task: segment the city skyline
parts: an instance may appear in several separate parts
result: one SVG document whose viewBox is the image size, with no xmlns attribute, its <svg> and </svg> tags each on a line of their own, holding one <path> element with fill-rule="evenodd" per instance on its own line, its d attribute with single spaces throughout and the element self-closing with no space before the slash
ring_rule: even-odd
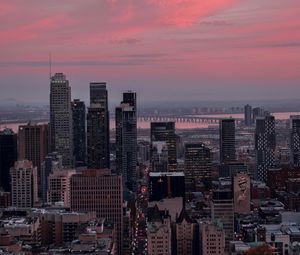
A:
<svg viewBox="0 0 300 255">
<path fill-rule="evenodd" d="M 300 64 L 298 58 L 300 35 L 299 31 L 300 21 L 298 15 L 300 3 L 294 0 L 283 1 L 277 0 L 252 1 L 224 0 L 207 1 L 185 0 L 169 1 L 145 0 L 136 2 L 126 1 L 91 1 L 88 6 L 77 0 L 70 2 L 53 1 L 44 4 L 31 0 L 25 2 L 15 0 L 8 3 L 1 3 L 0 19 L 4 25 L 0 26 L 1 46 L 6 51 L 0 51 L 0 71 L 1 77 L 0 86 L 6 93 L 0 99 L 13 98 L 20 101 L 31 102 L 46 101 L 49 96 L 45 92 L 49 85 L 49 53 L 52 53 L 52 73 L 59 72 L 66 73 L 74 90 L 74 98 L 80 98 L 86 101 L 88 84 L 92 81 L 102 80 L 107 81 L 113 102 L 119 102 L 119 91 L 123 91 L 127 88 L 137 92 L 143 101 L 151 97 L 161 102 L 169 97 L 169 90 L 172 86 L 172 99 L 177 100 L 184 98 L 204 100 L 229 100 L 233 95 L 241 99 L 261 99 L 290 98 L 300 92 L 299 84 L 300 78 L 298 72 Z M 26 87 L 21 96 L 18 92 L 21 87 Z M 159 97 L 155 91 L 160 90 Z"/>
</svg>

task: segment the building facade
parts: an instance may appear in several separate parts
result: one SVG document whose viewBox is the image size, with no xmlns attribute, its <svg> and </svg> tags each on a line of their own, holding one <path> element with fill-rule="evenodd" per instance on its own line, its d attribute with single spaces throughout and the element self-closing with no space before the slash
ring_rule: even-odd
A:
<svg viewBox="0 0 300 255">
<path fill-rule="evenodd" d="M 99 169 L 109 168 L 110 164 L 109 122 L 108 99 L 107 91 L 106 87 L 106 83 L 90 83 L 90 107 L 88 108 L 87 121 L 87 164 L 88 168 Z"/>
<path fill-rule="evenodd" d="M 137 127 L 136 104 L 136 93 L 132 92 L 124 92 L 123 95 L 123 100 L 120 106 L 116 108 L 116 167 L 117 173 L 122 174 L 123 178 L 123 183 L 129 190 L 136 191 L 137 167 Z"/>
<path fill-rule="evenodd" d="M 210 149 L 201 143 L 196 144 L 185 144 L 185 172 L 186 190 L 196 191 L 198 184 L 202 181 L 210 181 L 212 176 L 211 161 L 211 154 Z"/>
<path fill-rule="evenodd" d="M 291 137 L 290 144 L 291 158 L 291 162 L 293 166 L 298 167 L 300 166 L 300 116 L 291 116 Z"/>
<path fill-rule="evenodd" d="M 30 208 L 34 206 L 38 201 L 37 175 L 37 168 L 33 166 L 32 162 L 26 160 L 21 161 L 17 161 L 10 171 L 11 177 L 11 186 L 12 206 L 20 208 Z"/>
<path fill-rule="evenodd" d="M 176 171 L 177 167 L 177 137 L 175 133 L 175 122 L 151 122 L 151 144 L 150 153 L 151 165 L 152 171 L 162 172 L 171 171 Z"/>
<path fill-rule="evenodd" d="M 80 99 L 74 99 L 72 102 L 72 106 L 73 128 L 73 144 L 74 150 L 73 154 L 74 154 L 75 167 L 85 166 L 86 164 L 86 107 L 84 102 L 79 100 Z"/>
<path fill-rule="evenodd" d="M 255 140 L 256 164 L 257 177 L 260 181 L 267 182 L 267 173 L 270 169 L 275 167 L 275 159 L 276 141 L 275 124 L 275 120 L 274 116 L 268 116 L 256 119 Z"/>
<path fill-rule="evenodd" d="M 11 183 L 10 172 L 10 168 L 14 166 L 15 161 L 17 161 L 17 134 L 16 134 L 10 129 L 6 129 L 0 132 L 0 187 L 3 191 L 8 192 L 12 191 L 11 190 Z"/>
<path fill-rule="evenodd" d="M 76 174 L 71 177 L 71 209 L 75 211 L 84 212 L 90 212 L 95 211 L 98 218 L 104 218 L 113 223 L 116 229 L 119 255 L 121 254 L 122 244 L 123 222 L 123 193 L 122 176 L 112 175 L 110 169 L 102 169 L 88 170 L 83 171 L 81 174 Z"/>
<path fill-rule="evenodd" d="M 231 118 L 227 119 L 224 119 L 220 120 L 220 162 L 223 163 L 228 163 L 232 162 L 236 160 L 236 156 L 235 137 L 235 120 Z"/>
<path fill-rule="evenodd" d="M 72 126 L 73 120 L 72 120 L 71 97 L 71 88 L 68 81 L 63 73 L 57 73 L 51 78 L 50 87 L 50 124 L 51 146 L 51 151 L 54 152 L 55 151 L 62 155 L 63 163 L 64 168 L 72 168 L 73 164 L 73 130 Z"/>
</svg>

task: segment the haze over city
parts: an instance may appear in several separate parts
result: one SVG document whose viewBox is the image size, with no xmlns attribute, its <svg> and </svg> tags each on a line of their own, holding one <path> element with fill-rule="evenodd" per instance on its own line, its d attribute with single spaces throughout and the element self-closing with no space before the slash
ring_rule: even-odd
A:
<svg viewBox="0 0 300 255">
<path fill-rule="evenodd" d="M 63 1 L 12 0 L 0 2 L 0 76 L 1 100 L 21 102 L 31 102 L 47 103 L 49 96 L 49 52 L 52 56 L 52 73 L 64 71 L 72 87 L 72 96 L 88 100 L 88 84 L 92 81 L 107 81 L 111 102 L 120 101 L 119 91 L 130 89 L 138 92 L 140 101 L 228 100 L 244 100 L 283 99 L 296 98 L 300 91 L 300 58 L 300 2 L 296 0 L 143 0 L 136 1 L 122 0 L 93 0 L 89 1 L 69 0 Z"/>
</svg>

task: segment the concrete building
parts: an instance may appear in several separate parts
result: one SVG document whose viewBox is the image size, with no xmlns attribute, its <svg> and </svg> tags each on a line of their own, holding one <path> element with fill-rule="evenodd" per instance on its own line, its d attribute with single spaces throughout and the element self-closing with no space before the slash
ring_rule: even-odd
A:
<svg viewBox="0 0 300 255">
<path fill-rule="evenodd" d="M 132 191 L 136 191 L 137 171 L 137 118 L 136 111 L 137 113 L 136 104 L 136 93 L 132 92 L 123 92 L 123 100 L 120 105 L 120 106 L 116 108 L 116 160 L 116 170 L 118 174 L 122 174 L 123 178 L 123 183 L 125 187 Z"/>
<path fill-rule="evenodd" d="M 225 255 L 225 231 L 224 231 L 222 223 L 218 221 L 214 222 L 199 222 L 200 230 L 200 254 L 203 255 L 214 255 L 216 254 L 221 255 Z"/>
<path fill-rule="evenodd" d="M 14 166 L 14 164 L 17 159 L 17 134 L 16 134 L 10 129 L 4 129 L 4 130 L 0 132 L 0 187 L 3 191 L 8 192 L 12 191 L 11 190 L 10 168 Z"/>
<path fill-rule="evenodd" d="M 41 197 L 41 166 L 44 160 L 50 149 L 49 146 L 49 128 L 48 124 L 39 124 L 30 122 L 26 125 L 19 126 L 18 135 L 18 149 L 19 157 L 18 155 L 19 160 L 27 160 L 31 161 L 34 167 L 37 167 L 38 186 L 39 190 L 39 197 Z"/>
<path fill-rule="evenodd" d="M 72 212 L 60 209 L 50 209 L 34 209 L 30 214 L 31 216 L 39 218 L 40 222 L 40 229 L 41 241 L 42 245 L 47 246 L 51 245 L 60 246 L 67 243 L 71 242 L 75 239 L 76 235 L 83 226 L 96 219 L 95 213 L 91 212 Z"/>
<path fill-rule="evenodd" d="M 11 177 L 11 186 L 12 206 L 22 208 L 30 208 L 34 206 L 38 201 L 37 173 L 37 168 L 32 166 L 32 162 L 26 160 L 21 161 L 17 161 L 10 171 Z"/>
<path fill-rule="evenodd" d="M 90 83 L 90 107 L 88 108 L 87 121 L 87 164 L 88 168 L 93 169 L 102 169 L 110 167 L 109 126 L 108 96 L 106 87 L 106 83 Z"/>
<path fill-rule="evenodd" d="M 147 246 L 149 255 L 158 255 L 156 254 L 165 255 L 172 255 L 172 246 L 171 242 L 172 238 L 171 221 L 167 211 L 160 211 L 157 206 L 152 208 L 148 208 L 148 212 L 147 233 Z"/>
<path fill-rule="evenodd" d="M 62 160 L 62 156 L 55 152 L 52 152 L 46 156 L 44 162 L 42 163 L 41 170 L 41 198 L 43 203 L 46 203 L 47 201 L 48 180 L 48 176 L 55 170 L 61 170 L 63 169 Z"/>
<path fill-rule="evenodd" d="M 185 210 L 182 210 L 178 217 L 176 221 L 175 228 L 175 244 L 172 246 L 175 248 L 176 254 L 181 255 L 198 255 L 199 253 L 199 227 L 196 221 L 192 220 L 186 212 Z"/>
<path fill-rule="evenodd" d="M 50 124 L 51 146 L 51 152 L 57 151 L 61 156 L 62 154 L 63 166 L 68 169 L 73 167 L 73 133 L 72 122 L 71 95 L 71 88 L 68 81 L 63 73 L 57 73 L 51 78 L 50 87 Z"/>
<path fill-rule="evenodd" d="M 95 211 L 98 218 L 104 218 L 113 223 L 116 228 L 118 251 L 121 255 L 122 244 L 123 222 L 123 193 L 122 176 L 112 175 L 110 169 L 97 169 L 95 170 L 85 170 L 80 174 L 76 174 L 71 177 L 71 209 L 75 211 L 84 212 Z"/>
<path fill-rule="evenodd" d="M 54 170 L 48 177 L 48 182 L 47 199 L 47 203 L 53 205 L 58 202 L 63 202 L 64 206 L 66 207 L 70 207 L 70 182 L 71 176 L 75 174 L 77 172 L 76 171 L 72 169 L 68 170 L 64 169 L 65 170 L 57 169 L 59 170 Z"/>
<path fill-rule="evenodd" d="M 234 240 L 234 206 L 232 193 L 231 191 L 223 190 L 217 190 L 213 192 L 213 195 L 211 205 L 211 216 L 213 221 L 219 221 L 222 223 L 225 234 L 225 249 L 228 250 L 229 248 L 229 242 Z"/>
</svg>

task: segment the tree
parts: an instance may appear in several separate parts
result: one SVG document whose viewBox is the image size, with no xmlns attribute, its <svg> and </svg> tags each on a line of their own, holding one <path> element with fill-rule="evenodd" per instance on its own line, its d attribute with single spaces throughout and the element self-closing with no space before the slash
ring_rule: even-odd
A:
<svg viewBox="0 0 300 255">
<path fill-rule="evenodd" d="M 263 245 L 253 248 L 250 248 L 246 253 L 245 251 L 244 255 L 273 255 L 272 250 L 268 244 L 263 244 Z"/>
</svg>

